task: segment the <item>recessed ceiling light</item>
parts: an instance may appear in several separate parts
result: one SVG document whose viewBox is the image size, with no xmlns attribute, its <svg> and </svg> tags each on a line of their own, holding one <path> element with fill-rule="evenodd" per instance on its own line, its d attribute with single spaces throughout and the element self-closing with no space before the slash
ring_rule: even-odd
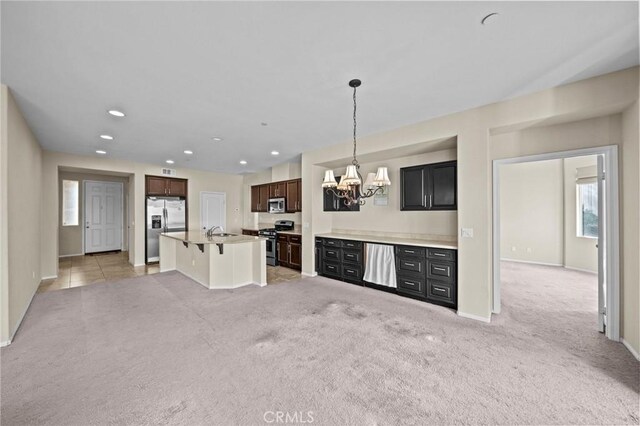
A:
<svg viewBox="0 0 640 426">
<path fill-rule="evenodd" d="M 279 152 L 274 150 L 275 151 L 271 151 L 271 155 L 276 156 L 280 154 Z"/>
<path fill-rule="evenodd" d="M 212 139 L 215 141 L 221 141 L 224 140 L 220 137 L 213 137 Z"/>
<path fill-rule="evenodd" d="M 96 150 L 96 153 L 102 155 L 108 154 L 107 153 L 107 152 L 103 150 Z"/>
<path fill-rule="evenodd" d="M 242 159 L 239 163 L 242 165 L 246 165 L 247 163 L 247 161 L 243 160 Z"/>
<path fill-rule="evenodd" d="M 114 138 L 113 136 L 105 134 L 101 134 L 103 135 L 100 135 L 100 138 L 107 140 L 113 140 Z"/>
<path fill-rule="evenodd" d="M 125 117 L 125 113 L 122 112 L 118 110 L 112 109 L 113 110 L 108 110 L 108 113 L 114 116 L 119 117 Z"/>
<path fill-rule="evenodd" d="M 184 150 L 184 154 L 191 155 L 193 154 L 193 151 L 189 150 Z"/>
<path fill-rule="evenodd" d="M 166 163 L 169 164 L 174 164 L 174 161 L 172 160 L 166 160 Z"/>
<path fill-rule="evenodd" d="M 266 122 L 261 122 L 261 126 L 266 126 L 269 124 Z"/>
</svg>

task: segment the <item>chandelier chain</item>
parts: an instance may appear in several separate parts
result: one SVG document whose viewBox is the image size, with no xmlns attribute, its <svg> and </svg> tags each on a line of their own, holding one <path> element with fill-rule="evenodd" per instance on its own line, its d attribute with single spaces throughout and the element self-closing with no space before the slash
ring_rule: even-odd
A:
<svg viewBox="0 0 640 426">
<path fill-rule="evenodd" d="M 356 112 L 356 89 L 357 89 L 354 85 L 353 92 L 353 105 L 354 103 L 353 112 L 353 157 L 352 164 L 357 166 L 358 162 L 356 158 L 356 131 L 357 127 Z"/>
</svg>

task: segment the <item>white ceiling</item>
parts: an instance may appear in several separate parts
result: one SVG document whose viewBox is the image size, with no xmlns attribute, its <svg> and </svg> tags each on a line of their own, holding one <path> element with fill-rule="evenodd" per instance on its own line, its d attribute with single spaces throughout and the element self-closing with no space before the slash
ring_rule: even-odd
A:
<svg viewBox="0 0 640 426">
<path fill-rule="evenodd" d="M 259 170 L 298 157 L 301 152 L 350 140 L 352 130 L 350 78 L 359 78 L 364 82 L 358 93 L 358 126 L 360 135 L 374 133 L 534 91 L 638 65 L 638 2 L 117 2 L 1 2 L 1 81 L 10 86 L 33 131 L 46 149 L 89 155 L 102 148 L 112 157 L 165 165 L 166 158 L 176 160 L 175 166 L 234 173 Z M 126 111 L 126 119 L 116 119 L 105 113 L 112 106 Z M 500 12 L 483 27 L 479 21 L 489 12 Z M 112 134 L 116 141 L 102 141 L 100 133 Z M 186 148 L 196 152 L 190 159 L 183 152 Z M 270 156 L 272 149 L 282 152 L 278 158 Z M 223 136 L 223 142 L 213 142 L 212 136 Z M 241 158 L 249 162 L 245 167 L 238 164 Z"/>
</svg>

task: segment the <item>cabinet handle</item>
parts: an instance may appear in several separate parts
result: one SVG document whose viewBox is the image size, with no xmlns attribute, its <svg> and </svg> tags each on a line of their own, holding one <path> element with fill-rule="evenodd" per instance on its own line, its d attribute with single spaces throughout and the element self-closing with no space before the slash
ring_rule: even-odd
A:
<svg viewBox="0 0 640 426">
<path fill-rule="evenodd" d="M 432 208 L 433 204 L 432 203 L 432 195 L 429 195 L 429 208 Z"/>
<path fill-rule="evenodd" d="M 404 285 L 405 284 L 409 286 L 413 286 L 412 287 L 416 285 L 414 284 L 416 283 L 408 281 L 404 281 Z"/>
<path fill-rule="evenodd" d="M 171 192 L 171 190 L 169 187 L 168 189 L 168 193 L 170 196 Z"/>
<path fill-rule="evenodd" d="M 434 266 L 433 269 L 436 270 L 446 272 L 446 268 L 438 267 Z"/>
<path fill-rule="evenodd" d="M 403 250 L 407 253 L 413 253 L 411 254 L 416 253 L 412 250 Z"/>
<path fill-rule="evenodd" d="M 434 252 L 436 253 L 432 253 L 433 255 L 441 257 L 445 257 L 446 255 L 442 253 Z"/>
<path fill-rule="evenodd" d="M 445 292 L 446 294 L 446 290 L 441 288 L 435 287 L 433 287 L 434 290 L 440 292 Z"/>
<path fill-rule="evenodd" d="M 415 264 L 413 263 L 405 262 L 405 265 L 410 266 L 415 266 Z"/>
</svg>

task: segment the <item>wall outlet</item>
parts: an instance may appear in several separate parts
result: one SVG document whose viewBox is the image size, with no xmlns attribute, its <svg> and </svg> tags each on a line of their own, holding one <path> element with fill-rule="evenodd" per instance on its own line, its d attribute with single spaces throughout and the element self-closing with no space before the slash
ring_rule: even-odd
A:
<svg viewBox="0 0 640 426">
<path fill-rule="evenodd" d="M 474 229 L 472 228 L 461 228 L 461 237 L 466 238 L 473 238 L 474 233 Z"/>
<path fill-rule="evenodd" d="M 195 260 L 192 260 L 192 266 L 195 266 Z"/>
<path fill-rule="evenodd" d="M 511 249 L 512 252 L 515 252 L 516 251 L 516 247 L 514 246 L 512 246 Z"/>
<path fill-rule="evenodd" d="M 310 224 L 308 222 L 304 222 L 303 224 L 303 228 L 306 229 L 310 228 Z"/>
<path fill-rule="evenodd" d="M 32 271 L 32 278 L 36 279 L 35 278 L 35 271 Z"/>
</svg>

